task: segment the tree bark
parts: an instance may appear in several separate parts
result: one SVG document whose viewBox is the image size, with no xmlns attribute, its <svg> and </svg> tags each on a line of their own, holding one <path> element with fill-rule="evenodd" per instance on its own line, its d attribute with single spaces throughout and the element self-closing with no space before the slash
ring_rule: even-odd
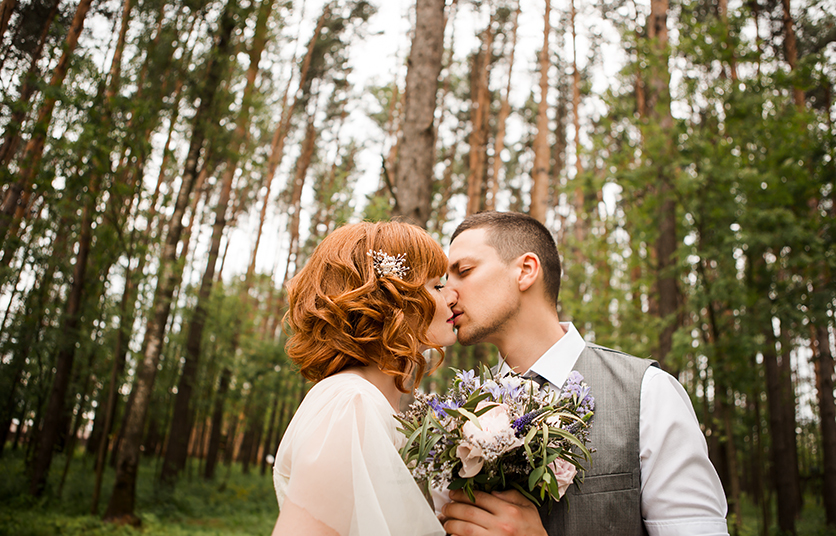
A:
<svg viewBox="0 0 836 536">
<path fill-rule="evenodd" d="M 510 94 L 516 47 L 519 15 L 521 11 L 521 4 L 517 1 L 513 19 L 512 34 L 508 64 L 508 76 L 504 93 L 501 100 L 499 114 L 497 120 L 497 132 L 495 137 L 494 146 L 493 166 L 485 206 L 486 210 L 495 210 L 499 187 L 500 171 L 502 167 L 501 153 L 505 150 L 504 144 L 507 118 L 510 114 Z"/>
<path fill-rule="evenodd" d="M 777 493 L 778 524 L 781 530 L 789 534 L 796 534 L 795 519 L 797 514 L 795 493 L 797 479 L 792 475 L 797 474 L 797 466 L 792 468 L 792 444 L 795 440 L 795 431 L 785 419 L 784 406 L 789 405 L 795 409 L 794 393 L 783 390 L 786 383 L 781 377 L 782 372 L 775 346 L 775 338 L 771 324 L 764 331 L 765 345 L 762 353 L 765 371 L 769 417 L 772 441 L 772 459 L 773 479 Z"/>
<path fill-rule="evenodd" d="M 574 225 L 574 231 L 575 241 L 578 246 L 573 253 L 573 261 L 582 266 L 585 262 L 585 255 L 581 246 L 586 243 L 589 225 L 589 220 L 585 204 L 585 194 L 583 182 L 583 174 L 584 170 L 581 157 L 580 122 L 580 106 L 581 102 L 580 85 L 581 79 L 577 61 L 577 36 L 575 0 L 571 0 L 570 13 L 573 55 L 572 60 L 572 116 L 574 131 L 575 155 L 575 176 L 573 180 L 575 184 L 573 204 L 576 218 Z"/>
<path fill-rule="evenodd" d="M 550 64 L 549 57 L 549 39 L 551 31 L 550 20 L 550 0 L 545 0 L 543 43 L 539 56 L 540 79 L 539 83 L 540 97 L 536 119 L 537 131 L 533 142 L 534 160 L 532 175 L 531 200 L 529 212 L 530 216 L 545 224 L 549 206 L 550 153 L 548 139 L 549 131 L 547 114 L 549 81 L 548 76 Z"/>
<path fill-rule="evenodd" d="M 9 21 L 13 12 L 17 5 L 17 0 L 2 0 L 2 3 L 0 5 L 0 40 L 2 40 L 6 30 L 8 26 Z"/>
<path fill-rule="evenodd" d="M 264 477 L 268 465 L 267 458 L 267 453 L 273 453 L 274 435 L 276 428 L 278 413 L 278 395 L 274 392 L 272 395 L 272 400 L 270 417 L 268 421 L 269 423 L 267 432 L 263 446 L 263 455 L 261 456 L 260 467 L 260 474 Z"/>
<path fill-rule="evenodd" d="M 483 190 L 487 159 L 487 142 L 489 126 L 490 98 L 489 84 L 492 49 L 494 34 L 492 27 L 493 19 L 492 14 L 482 35 L 482 44 L 480 50 L 474 57 L 471 78 L 471 132 L 469 138 L 469 172 L 467 182 L 467 190 L 468 202 L 466 211 L 467 215 L 473 214 L 481 210 L 484 204 Z"/>
<path fill-rule="evenodd" d="M 782 0 L 782 5 L 783 9 L 782 18 L 784 33 L 784 46 L 787 62 L 794 74 L 797 74 L 798 53 L 796 36 L 794 28 L 794 21 L 792 17 L 790 6 L 790 0 Z M 800 110 L 805 110 L 805 96 L 799 80 L 793 80 L 792 85 L 793 101 Z"/>
<path fill-rule="evenodd" d="M 228 391 L 231 378 L 231 370 L 225 367 L 221 372 L 219 384 L 215 397 L 214 406 L 211 422 L 211 428 L 204 470 L 204 479 L 209 480 L 214 478 L 220 450 L 225 397 Z"/>
<path fill-rule="evenodd" d="M 91 6 L 92 0 L 80 0 L 63 47 L 63 53 L 53 72 L 49 85 L 49 91 L 43 101 L 39 110 L 32 137 L 25 147 L 21 162 L 18 180 L 8 189 L 0 206 L 0 245 L 4 245 L 16 219 L 16 213 L 22 200 L 39 172 L 47 134 L 57 99 L 55 95 L 65 78 L 87 14 Z"/>
<path fill-rule="evenodd" d="M 442 63 L 445 22 L 445 0 L 416 0 L 416 25 L 408 62 L 402 143 L 399 152 L 398 170 L 396 175 L 395 192 L 396 204 L 392 214 L 422 227 L 427 226 L 432 197 L 433 169 L 435 162 L 435 136 L 434 117 L 438 84 Z"/>
<path fill-rule="evenodd" d="M 834 403 L 834 361 L 831 349 L 826 316 L 822 315 L 821 323 L 815 326 L 816 344 L 816 360 L 815 365 L 822 441 L 823 463 L 823 494 L 826 522 L 830 526 L 836 525 L 836 403 Z"/>
<path fill-rule="evenodd" d="M 291 276 L 291 266 L 296 260 L 299 249 L 299 231 L 302 193 L 309 168 L 316 148 L 317 130 L 314 124 L 314 113 L 309 114 L 300 156 L 297 160 L 296 168 L 291 186 L 289 210 L 290 214 L 290 221 L 288 227 L 289 236 L 290 240 L 283 284 L 281 285 L 282 289 Z"/>
<path fill-rule="evenodd" d="M 663 367 L 676 374 L 667 359 L 672 347 L 673 335 L 680 323 L 677 317 L 679 294 L 676 273 L 676 251 L 677 247 L 676 204 L 673 185 L 674 163 L 674 150 L 672 142 L 673 122 L 670 106 L 671 99 L 669 86 L 670 74 L 668 69 L 669 51 L 667 17 L 669 7 L 668 0 L 651 0 L 651 12 L 647 22 L 647 33 L 650 44 L 651 63 L 647 101 L 648 122 L 657 133 L 647 135 L 651 137 L 663 136 L 664 140 L 660 147 L 649 155 L 656 174 L 656 191 L 659 201 L 660 209 L 657 222 L 659 234 L 655 246 L 657 267 L 656 282 L 657 313 L 662 324 L 654 357 Z"/>
<path fill-rule="evenodd" d="M 232 47 L 232 32 L 235 26 L 235 1 L 231 0 L 224 9 L 212 55 L 208 65 L 204 84 L 200 91 L 200 103 L 193 120 L 193 130 L 180 190 L 177 199 L 160 261 L 160 265 L 152 315 L 148 321 L 142 359 L 137 368 L 134 402 L 126 419 L 125 431 L 117 461 L 116 480 L 111 498 L 104 519 L 136 524 L 140 522 L 134 513 L 135 490 L 141 440 L 161 352 L 165 328 L 170 314 L 173 294 L 179 283 L 177 264 L 177 248 L 183 229 L 183 218 L 198 172 L 198 167 L 217 89 L 223 77 L 226 62 Z"/>
</svg>

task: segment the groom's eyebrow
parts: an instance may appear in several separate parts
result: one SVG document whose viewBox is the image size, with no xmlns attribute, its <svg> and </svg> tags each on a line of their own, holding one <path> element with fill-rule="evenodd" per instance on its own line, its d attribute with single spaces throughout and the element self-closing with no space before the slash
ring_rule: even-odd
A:
<svg viewBox="0 0 836 536">
<path fill-rule="evenodd" d="M 448 274 L 452 273 L 456 273 L 459 271 L 460 265 L 464 262 L 471 262 L 471 259 L 467 258 L 463 258 L 465 259 L 460 259 L 450 265 L 447 272 Z"/>
</svg>

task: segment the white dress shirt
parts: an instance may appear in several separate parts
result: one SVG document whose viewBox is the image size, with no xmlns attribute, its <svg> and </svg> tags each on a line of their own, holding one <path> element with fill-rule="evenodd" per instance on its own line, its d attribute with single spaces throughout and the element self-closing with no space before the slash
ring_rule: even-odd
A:
<svg viewBox="0 0 836 536">
<path fill-rule="evenodd" d="M 649 366 L 642 380 L 640 399 L 639 439 L 641 476 L 641 511 L 649 536 L 728 536 L 726 520 L 727 505 L 723 488 L 715 469 L 708 457 L 707 446 L 688 394 L 675 378 L 658 368 Z M 566 332 L 527 372 L 537 373 L 558 389 L 564 384 L 586 344 L 572 323 L 560 323 Z M 500 375 L 512 370 L 504 362 L 499 371 Z"/>
</svg>

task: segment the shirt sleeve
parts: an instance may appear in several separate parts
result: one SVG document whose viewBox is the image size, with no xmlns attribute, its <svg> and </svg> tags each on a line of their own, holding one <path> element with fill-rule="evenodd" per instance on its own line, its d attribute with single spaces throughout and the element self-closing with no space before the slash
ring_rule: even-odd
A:
<svg viewBox="0 0 836 536">
<path fill-rule="evenodd" d="M 443 535 L 444 531 L 397 452 L 393 443 L 394 419 L 383 411 L 365 393 L 356 393 L 329 402 L 305 417 L 303 430 L 293 441 L 292 460 L 286 493 L 287 499 L 342 536 L 417 534 L 421 535 Z"/>
<path fill-rule="evenodd" d="M 707 445 L 689 397 L 678 381 L 669 374 L 655 367 L 650 367 L 643 377 L 641 392 L 640 428 L 641 498 L 642 513 L 649 536 L 728 536 L 726 520 L 727 506 L 723 488 L 715 469 L 708 456 Z"/>
</svg>

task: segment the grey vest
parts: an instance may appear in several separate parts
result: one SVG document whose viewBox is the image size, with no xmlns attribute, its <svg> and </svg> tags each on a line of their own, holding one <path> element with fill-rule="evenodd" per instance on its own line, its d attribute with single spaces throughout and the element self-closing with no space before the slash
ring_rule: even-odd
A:
<svg viewBox="0 0 836 536">
<path fill-rule="evenodd" d="M 549 535 L 593 536 L 608 535 L 638 536 L 647 534 L 641 517 L 640 496 L 639 421 L 641 381 L 648 366 L 658 366 L 655 361 L 641 359 L 616 351 L 587 343 L 574 368 L 585 378 L 595 400 L 595 412 L 589 444 L 596 449 L 581 486 L 572 485 L 563 498 L 549 510 L 545 504 L 540 511 L 544 526 Z"/>
</svg>

